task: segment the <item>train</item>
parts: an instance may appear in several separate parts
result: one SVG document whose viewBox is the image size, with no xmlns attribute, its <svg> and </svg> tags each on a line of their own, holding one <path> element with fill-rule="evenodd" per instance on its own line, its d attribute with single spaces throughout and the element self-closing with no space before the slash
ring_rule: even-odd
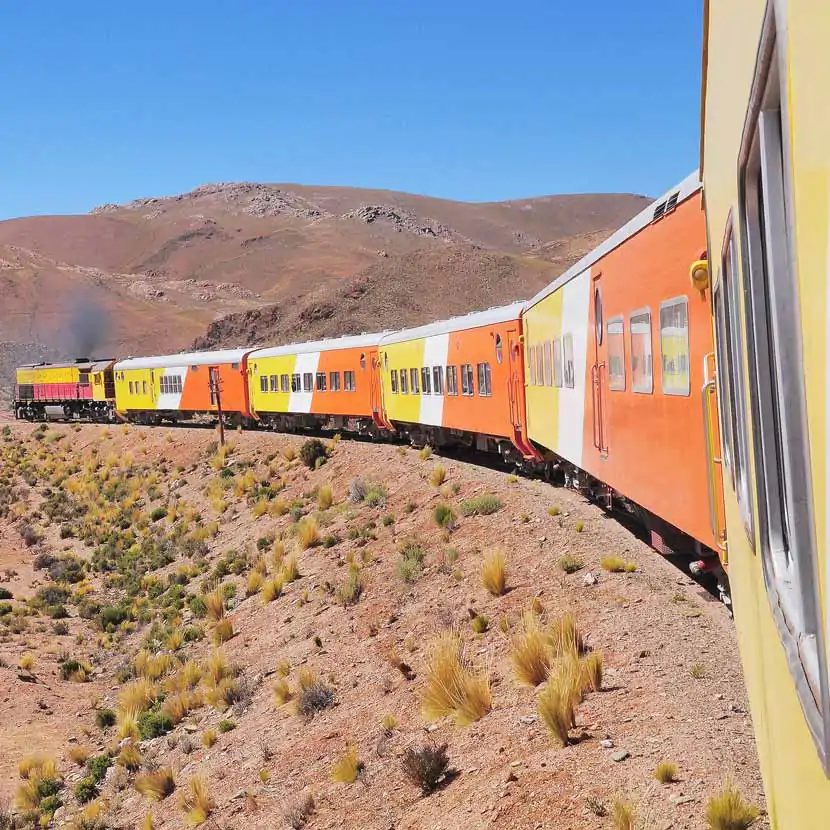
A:
<svg viewBox="0 0 830 830">
<path fill-rule="evenodd" d="M 690 554 L 692 569 L 713 571 L 724 599 L 732 605 L 755 732 L 770 825 L 775 830 L 826 830 L 830 825 L 830 436 L 830 288 L 830 110 L 825 79 L 830 77 L 830 3 L 813 0 L 704 0 L 700 168 L 664 194 L 530 300 L 408 329 L 271 347 L 20 367 L 13 406 L 16 417 L 122 421 L 152 424 L 219 419 L 245 427 L 284 430 L 335 430 L 447 448 L 466 447 L 496 454 L 515 467 L 561 480 L 608 508 L 622 507 L 646 527 L 656 550 Z"/>
</svg>

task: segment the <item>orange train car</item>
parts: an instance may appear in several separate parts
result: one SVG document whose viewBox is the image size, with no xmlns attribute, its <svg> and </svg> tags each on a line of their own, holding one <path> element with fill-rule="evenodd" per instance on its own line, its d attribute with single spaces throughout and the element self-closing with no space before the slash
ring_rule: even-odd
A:
<svg viewBox="0 0 830 830">
<path fill-rule="evenodd" d="M 528 430 L 530 439 L 547 458 L 563 462 L 572 480 L 608 504 L 616 498 L 638 512 L 652 530 L 655 547 L 707 554 L 718 549 L 723 540 L 722 494 L 715 450 L 718 437 L 714 382 L 714 351 L 708 283 L 694 285 L 689 276 L 692 263 L 705 257 L 706 239 L 700 184 L 696 172 L 648 207 L 529 302 L 523 314 L 526 351 Z"/>
<path fill-rule="evenodd" d="M 174 422 L 193 419 L 198 416 L 216 416 L 220 406 L 231 423 L 248 423 L 251 419 L 248 389 L 248 356 L 250 349 L 224 350 L 127 359 L 114 364 L 116 412 L 128 419 L 140 423 Z"/>
<path fill-rule="evenodd" d="M 521 302 L 510 305 L 384 335 L 379 346 L 380 371 L 385 421 L 420 445 L 429 442 L 432 446 L 469 445 L 481 450 L 498 452 L 507 460 L 519 460 L 536 455 L 527 438 L 524 397 L 524 373 L 521 348 Z"/>
<path fill-rule="evenodd" d="M 335 339 L 254 350 L 248 357 L 251 407 L 258 421 L 267 426 L 286 429 L 331 427 L 350 431 L 377 433 L 384 425 L 378 370 L 378 346 L 381 334 L 366 334 Z"/>
</svg>

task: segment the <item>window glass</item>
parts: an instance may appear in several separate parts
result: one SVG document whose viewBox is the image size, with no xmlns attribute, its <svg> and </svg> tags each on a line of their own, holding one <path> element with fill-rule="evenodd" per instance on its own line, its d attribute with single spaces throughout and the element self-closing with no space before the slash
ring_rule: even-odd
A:
<svg viewBox="0 0 830 830">
<path fill-rule="evenodd" d="M 435 366 L 432 371 L 433 373 L 433 390 L 435 395 L 443 395 L 443 380 L 444 374 L 441 366 Z"/>
<path fill-rule="evenodd" d="M 454 396 L 458 395 L 458 388 L 457 367 L 453 365 L 448 365 L 446 368 L 447 395 Z"/>
<path fill-rule="evenodd" d="M 400 388 L 401 394 L 408 394 L 408 373 L 406 369 L 400 369 Z"/>
<path fill-rule="evenodd" d="M 503 353 L 502 340 L 501 335 L 497 333 L 495 336 L 495 343 L 496 359 L 498 364 L 501 364 L 503 360 Z"/>
<path fill-rule="evenodd" d="M 142 381 L 143 393 L 145 396 L 147 393 L 147 381 L 145 380 L 146 381 Z"/>
<path fill-rule="evenodd" d="M 325 392 L 327 389 L 327 381 L 325 372 L 318 372 L 316 375 L 316 390 L 320 392 Z"/>
<path fill-rule="evenodd" d="M 562 377 L 562 347 L 560 338 L 553 339 L 553 379 L 555 387 L 562 387 L 563 382 Z"/>
<path fill-rule="evenodd" d="M 288 374 L 286 373 L 280 375 L 281 387 L 281 393 L 288 393 L 290 390 L 290 379 Z"/>
<path fill-rule="evenodd" d="M 167 379 L 165 375 L 160 378 L 160 392 L 164 395 L 167 391 Z"/>
<path fill-rule="evenodd" d="M 300 374 L 296 373 L 291 375 L 291 391 L 296 393 L 301 391 L 301 378 Z"/>
<path fill-rule="evenodd" d="M 420 394 L 419 383 L 419 374 L 418 369 L 412 368 L 410 371 L 410 382 L 411 386 L 412 394 Z"/>
<path fill-rule="evenodd" d="M 314 377 L 312 373 L 303 373 L 303 392 L 312 392 L 314 385 Z"/>
<path fill-rule="evenodd" d="M 398 374 L 397 370 L 393 369 L 390 373 L 390 378 L 391 392 L 396 395 L 398 391 Z"/>
<path fill-rule="evenodd" d="M 423 367 L 421 370 L 421 385 L 423 394 L 431 394 L 431 372 L 429 367 Z"/>
<path fill-rule="evenodd" d="M 575 388 L 575 383 L 574 358 L 573 351 L 573 338 L 572 334 L 565 334 L 563 337 L 563 352 L 564 374 L 564 385 L 568 388 Z"/>
<path fill-rule="evenodd" d="M 686 296 L 661 303 L 660 310 L 661 363 L 662 390 L 664 394 L 689 396 L 690 391 L 689 339 L 688 332 L 688 302 Z"/>
<path fill-rule="evenodd" d="M 278 377 L 276 374 L 270 376 L 270 391 L 274 393 L 278 392 Z"/>
<path fill-rule="evenodd" d="M 474 381 L 473 368 L 471 364 L 463 364 L 461 367 L 462 395 L 469 396 L 474 395 Z"/>
<path fill-rule="evenodd" d="M 549 387 L 552 386 L 552 346 L 551 341 L 545 341 L 543 345 L 544 369 L 544 385 Z"/>
<path fill-rule="evenodd" d="M 360 358 L 360 368 L 365 371 L 366 365 L 366 358 L 365 353 L 361 353 Z"/>
<path fill-rule="evenodd" d="M 479 396 L 492 396 L 491 377 L 491 369 L 490 364 L 485 362 L 477 365 L 478 382 Z"/>
<path fill-rule="evenodd" d="M 608 358 L 608 372 L 609 390 L 623 391 L 626 387 L 625 364 L 624 331 L 623 317 L 608 319 L 606 326 Z"/>
<path fill-rule="evenodd" d="M 231 368 L 234 370 L 238 370 L 239 368 L 239 363 L 234 362 L 234 363 L 231 364 Z"/>
<path fill-rule="evenodd" d="M 355 372 L 350 370 L 344 371 L 344 387 L 345 391 L 356 391 L 356 383 Z"/>
<path fill-rule="evenodd" d="M 340 392 L 340 380 L 341 380 L 339 372 L 330 372 L 329 380 L 330 384 L 330 390 L 333 392 Z"/>
<path fill-rule="evenodd" d="M 632 380 L 632 388 L 635 393 L 652 393 L 653 389 L 652 340 L 651 319 L 650 310 L 647 309 L 630 314 L 630 349 Z"/>
<path fill-rule="evenodd" d="M 133 383 L 131 380 L 129 383 L 129 394 L 133 395 Z"/>
</svg>

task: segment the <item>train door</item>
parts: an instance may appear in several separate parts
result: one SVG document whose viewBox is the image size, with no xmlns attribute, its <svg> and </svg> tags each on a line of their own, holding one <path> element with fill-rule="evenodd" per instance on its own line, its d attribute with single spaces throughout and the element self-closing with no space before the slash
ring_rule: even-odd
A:
<svg viewBox="0 0 830 830">
<path fill-rule="evenodd" d="M 593 292 L 592 300 L 593 306 L 593 350 L 591 370 L 592 433 L 594 446 L 604 458 L 609 453 L 607 424 L 608 384 L 607 344 L 604 335 L 603 299 L 602 295 L 601 272 L 594 277 L 592 286 Z"/>
<path fill-rule="evenodd" d="M 150 376 L 150 393 L 151 399 L 155 408 L 157 400 L 155 378 L 155 373 L 151 369 Z"/>
<path fill-rule="evenodd" d="M 389 358 L 379 352 L 373 351 L 371 355 L 370 390 L 370 402 L 373 420 L 376 425 L 381 428 L 391 428 L 385 413 L 383 402 L 382 382 L 381 373 L 382 369 L 381 360 L 385 359 Z"/>
<path fill-rule="evenodd" d="M 514 430 L 519 435 L 522 431 L 522 421 L 519 402 L 520 398 L 520 385 L 521 379 L 519 362 L 520 358 L 519 339 L 517 329 L 508 329 L 507 334 L 507 346 L 509 378 L 508 385 L 510 420 Z M 498 363 L 502 362 L 502 347 L 500 334 L 496 334 L 496 351 Z"/>
</svg>

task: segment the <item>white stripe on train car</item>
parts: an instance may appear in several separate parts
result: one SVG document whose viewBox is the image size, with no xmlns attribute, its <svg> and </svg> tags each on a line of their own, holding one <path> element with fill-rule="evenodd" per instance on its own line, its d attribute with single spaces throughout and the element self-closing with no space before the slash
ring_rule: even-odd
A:
<svg viewBox="0 0 830 830">
<path fill-rule="evenodd" d="M 559 402 L 558 432 L 556 452 L 578 467 L 582 465 L 586 388 L 586 373 L 587 363 L 591 270 L 590 268 L 564 285 L 562 332 L 573 334 L 574 388 L 560 387 Z"/>
<path fill-rule="evenodd" d="M 300 373 L 301 390 L 304 379 L 304 374 L 312 373 L 312 392 L 299 391 L 290 393 L 288 412 L 293 413 L 309 413 L 311 408 L 313 392 L 316 381 L 316 374 L 319 363 L 320 351 L 307 353 L 297 354 L 293 373 Z"/>
<path fill-rule="evenodd" d="M 180 410 L 181 404 L 182 392 L 175 393 L 159 393 L 156 400 L 156 410 Z M 182 390 L 187 380 L 188 365 L 174 367 L 167 367 L 161 372 L 157 371 L 155 380 L 158 384 L 162 376 L 180 376 L 182 381 Z"/>
<path fill-rule="evenodd" d="M 433 381 L 432 374 L 432 367 L 440 365 L 442 374 L 447 363 L 449 334 L 445 333 L 425 338 L 424 355 L 424 366 L 429 367 L 431 385 Z M 444 396 L 436 394 L 433 386 L 432 394 L 428 395 L 422 393 L 420 400 L 420 423 L 435 426 L 442 426 Z"/>
</svg>

